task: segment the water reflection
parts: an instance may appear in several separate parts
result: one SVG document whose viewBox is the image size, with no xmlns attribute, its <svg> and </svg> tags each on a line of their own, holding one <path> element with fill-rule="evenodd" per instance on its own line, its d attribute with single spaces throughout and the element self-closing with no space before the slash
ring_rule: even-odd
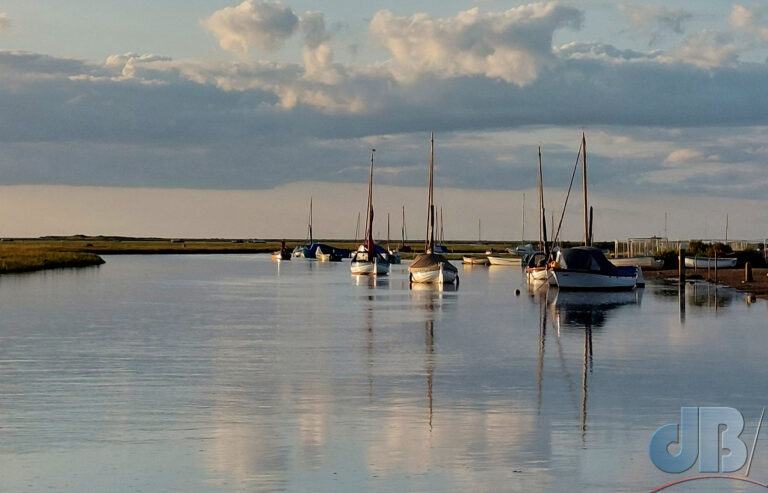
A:
<svg viewBox="0 0 768 493">
<path fill-rule="evenodd" d="M 601 329 L 608 323 L 611 313 L 627 306 L 641 306 L 644 289 L 627 292 L 567 292 L 554 289 L 549 289 L 546 282 L 529 283 L 528 291 L 532 300 L 539 305 L 537 373 L 537 412 L 541 414 L 543 380 L 548 318 L 551 316 L 556 338 L 557 349 L 562 376 L 566 379 L 574 408 L 578 408 L 580 416 L 580 426 L 582 445 L 586 441 L 588 406 L 589 378 L 593 370 L 593 329 Z M 568 368 L 561 338 L 569 334 L 574 334 L 583 333 L 583 344 L 581 366 L 580 401 L 575 398 L 576 383 Z"/>
<path fill-rule="evenodd" d="M 0 450 L 0 491 L 169 491 L 403 491 L 647 491 L 662 482 L 647 458 L 648 435 L 677 414 L 681 405 L 727 405 L 748 411 L 765 405 L 758 382 L 768 381 L 768 368 L 759 364 L 768 341 L 763 308 L 715 301 L 724 291 L 687 313 L 690 327 L 681 327 L 677 313 L 680 300 L 704 299 L 705 292 L 688 285 L 679 299 L 677 286 L 648 285 L 651 293 L 563 293 L 538 285 L 517 298 L 511 293 L 524 286 L 520 269 L 510 268 L 491 280 L 484 269 L 463 270 L 461 293 L 452 286 L 416 285 L 410 290 L 404 266 L 388 279 L 366 277 L 350 284 L 348 270 L 304 261 L 277 263 L 246 256 L 116 258 L 87 276 L 33 276 L 0 282 L 4 313 L 0 326 Z M 72 483 L 72 473 L 57 467 L 50 450 L 59 450 L 67 465 L 78 464 L 78 475 L 99 484 Z M 141 470 L 144 483 L 109 488 L 116 475 Z M 768 455 L 756 454 L 755 471 L 768 471 Z M 52 485 L 36 481 L 35 475 L 51 479 Z"/>
<path fill-rule="evenodd" d="M 567 292 L 555 290 L 554 299 L 551 306 L 555 320 L 559 327 L 574 328 L 601 328 L 606 325 L 611 314 L 622 307 L 633 305 L 641 305 L 644 289 L 637 289 L 632 291 L 610 292 Z"/>
<path fill-rule="evenodd" d="M 710 283 L 692 283 L 686 286 L 687 296 L 688 303 L 695 307 L 704 307 L 717 310 L 731 305 L 737 293 L 734 289 L 720 287 Z"/>
<path fill-rule="evenodd" d="M 390 286 L 390 281 L 388 277 L 384 276 L 358 275 L 352 275 L 354 282 L 354 286 L 366 286 L 370 288 L 386 288 Z"/>
</svg>

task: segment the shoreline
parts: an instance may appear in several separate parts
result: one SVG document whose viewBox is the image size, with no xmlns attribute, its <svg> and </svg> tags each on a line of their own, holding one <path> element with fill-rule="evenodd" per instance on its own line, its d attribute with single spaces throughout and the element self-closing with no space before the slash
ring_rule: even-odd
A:
<svg viewBox="0 0 768 493">
<path fill-rule="evenodd" d="M 103 258 L 93 253 L 81 252 L 39 251 L 29 251 L 9 252 L 0 250 L 0 275 L 7 274 L 34 272 L 45 270 L 58 269 L 78 268 L 96 266 L 106 263 Z"/>
<path fill-rule="evenodd" d="M 757 298 L 768 299 L 768 268 L 753 268 L 753 282 L 744 282 L 745 273 L 743 268 L 735 268 L 733 269 L 718 269 L 717 283 L 723 285 L 733 288 L 742 292 L 754 295 Z M 646 280 L 653 280 L 678 279 L 678 269 L 669 269 L 667 270 L 644 270 L 643 274 Z M 687 280 L 699 280 L 712 283 L 715 282 L 713 269 L 710 274 L 708 278 L 706 269 L 700 269 L 696 271 L 692 269 L 686 269 L 686 276 Z"/>
</svg>

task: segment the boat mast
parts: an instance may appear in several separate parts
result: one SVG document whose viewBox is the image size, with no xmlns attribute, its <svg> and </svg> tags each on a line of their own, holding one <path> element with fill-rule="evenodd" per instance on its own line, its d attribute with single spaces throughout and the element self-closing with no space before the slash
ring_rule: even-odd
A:
<svg viewBox="0 0 768 493">
<path fill-rule="evenodd" d="M 312 195 L 310 199 L 310 204 L 309 221 L 308 228 L 309 244 L 313 243 L 312 219 L 313 204 L 313 200 Z"/>
<path fill-rule="evenodd" d="M 481 219 L 478 219 L 478 243 L 482 243 L 481 236 Z"/>
<path fill-rule="evenodd" d="M 375 248 L 372 231 L 374 211 L 373 213 L 372 196 L 373 170 L 375 149 L 372 149 L 371 154 L 371 159 L 369 179 L 368 202 L 368 210 L 367 212 L 368 216 L 366 230 L 366 245 L 369 255 L 369 260 L 372 260 L 372 256 L 375 256 Z"/>
<path fill-rule="evenodd" d="M 544 206 L 543 199 L 543 188 L 542 167 L 542 163 L 541 148 L 539 145 L 538 150 L 539 181 L 539 240 L 540 248 L 542 248 L 544 243 L 543 236 Z"/>
<path fill-rule="evenodd" d="M 522 223 L 521 240 L 521 244 L 524 243 L 525 229 L 525 193 L 523 193 L 522 200 L 522 219 L 521 217 Z"/>
<path fill-rule="evenodd" d="M 435 215 L 433 199 L 433 179 L 434 157 L 434 133 L 432 133 L 430 139 L 430 158 L 429 177 L 428 202 L 427 233 L 425 243 L 425 253 L 432 253 L 432 249 L 434 242 L 434 227 Z"/>
<path fill-rule="evenodd" d="M 356 227 L 355 238 L 355 242 L 357 242 L 359 238 L 359 234 L 360 218 L 360 212 L 358 211 Z"/>
<path fill-rule="evenodd" d="M 444 233 L 443 226 L 444 228 L 443 215 L 443 208 L 441 204 L 440 213 L 440 232 L 439 241 L 441 245 L 444 243 Z"/>
<path fill-rule="evenodd" d="M 387 216 L 387 250 L 390 251 L 390 214 L 388 211 Z"/>
<path fill-rule="evenodd" d="M 582 138 L 582 153 L 583 187 L 584 216 L 584 229 L 585 246 L 590 246 L 591 240 L 589 236 L 589 221 L 588 216 L 589 212 L 588 205 L 587 182 L 586 153 L 586 145 L 585 134 L 583 131 Z"/>
<path fill-rule="evenodd" d="M 405 207 L 403 204 L 402 209 L 402 219 L 401 240 L 401 246 L 405 246 L 406 237 L 406 233 L 405 212 Z"/>
</svg>

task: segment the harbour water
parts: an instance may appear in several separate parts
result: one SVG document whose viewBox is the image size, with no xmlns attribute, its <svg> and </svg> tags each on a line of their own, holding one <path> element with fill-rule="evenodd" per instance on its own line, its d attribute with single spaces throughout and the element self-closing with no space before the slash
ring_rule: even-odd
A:
<svg viewBox="0 0 768 493">
<path fill-rule="evenodd" d="M 463 267 L 458 289 L 407 285 L 407 264 L 392 267 L 389 278 L 352 278 L 347 265 L 295 260 L 278 264 L 261 255 L 183 256 L 111 256 L 103 267 L 12 276 L 0 278 L 0 491 L 219 492 L 264 491 L 349 492 L 456 491 L 647 491 L 685 476 L 661 472 L 650 462 L 647 443 L 658 426 L 680 422 L 680 406 L 726 406 L 740 409 L 746 422 L 743 438 L 750 448 L 760 411 L 768 404 L 767 303 L 746 304 L 743 294 L 706 285 L 688 285 L 681 304 L 676 285 L 650 284 L 644 289 L 620 294 L 574 294 L 526 288 L 519 267 Z M 752 491 L 749 484 L 715 479 L 677 486 L 669 491 Z M 768 482 L 768 437 L 758 440 L 749 478 Z"/>
</svg>

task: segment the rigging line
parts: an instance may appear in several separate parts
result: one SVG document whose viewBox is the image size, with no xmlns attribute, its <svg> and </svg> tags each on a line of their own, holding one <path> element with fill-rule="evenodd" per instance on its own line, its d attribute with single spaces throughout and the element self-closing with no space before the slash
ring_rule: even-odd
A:
<svg viewBox="0 0 768 493">
<path fill-rule="evenodd" d="M 582 146 L 584 144 L 581 144 L 578 151 L 576 160 L 570 181 L 562 212 L 554 238 L 553 243 L 558 240 L 568 201 L 571 191 L 575 176 L 581 156 Z"/>
</svg>

